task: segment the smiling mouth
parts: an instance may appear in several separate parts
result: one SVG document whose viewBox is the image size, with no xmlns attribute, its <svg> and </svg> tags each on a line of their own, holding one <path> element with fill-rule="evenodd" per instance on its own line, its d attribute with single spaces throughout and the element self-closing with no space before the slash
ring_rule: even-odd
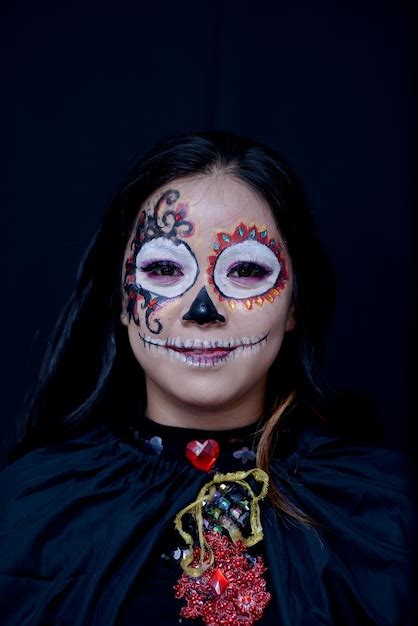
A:
<svg viewBox="0 0 418 626">
<path fill-rule="evenodd" d="M 182 341 L 180 337 L 172 338 L 161 340 L 139 334 L 145 348 L 165 354 L 182 361 L 189 365 L 198 366 L 214 366 L 225 362 L 233 357 L 241 356 L 247 356 L 259 350 L 266 341 L 269 333 L 260 336 L 247 338 L 223 340 L 203 340 L 199 339 Z"/>
</svg>

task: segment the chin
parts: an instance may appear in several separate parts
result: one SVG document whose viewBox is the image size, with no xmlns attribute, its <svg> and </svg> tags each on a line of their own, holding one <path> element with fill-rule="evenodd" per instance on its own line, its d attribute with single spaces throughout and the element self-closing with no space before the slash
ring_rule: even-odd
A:
<svg viewBox="0 0 418 626">
<path fill-rule="evenodd" d="M 229 376 L 225 374 L 221 376 L 204 376 L 199 372 L 195 375 L 187 375 L 182 377 L 176 385 L 172 380 L 170 385 L 165 387 L 168 392 L 179 402 L 195 406 L 197 408 L 218 410 L 229 405 L 235 401 L 242 398 L 257 382 L 251 383 L 248 378 L 244 379 L 244 384 L 240 384 L 241 381 L 236 376 Z"/>
<path fill-rule="evenodd" d="M 199 393 L 199 391 L 195 392 L 191 389 L 189 393 L 184 393 L 184 389 L 181 394 L 175 393 L 176 400 L 187 405 L 196 407 L 196 409 L 200 409 L 206 411 L 210 410 L 217 411 L 233 402 L 236 397 L 237 396 L 229 394 L 215 391 L 213 394 L 207 393 Z"/>
</svg>

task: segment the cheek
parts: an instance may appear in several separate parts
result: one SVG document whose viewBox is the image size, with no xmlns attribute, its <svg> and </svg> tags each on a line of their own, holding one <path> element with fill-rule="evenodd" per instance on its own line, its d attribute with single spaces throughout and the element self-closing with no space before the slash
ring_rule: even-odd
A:
<svg viewBox="0 0 418 626">
<path fill-rule="evenodd" d="M 236 327 L 242 329 L 263 329 L 270 330 L 271 333 L 279 334 L 284 333 L 288 321 L 290 302 L 290 290 L 286 289 L 271 300 L 261 299 L 255 302 L 244 302 L 234 303 L 231 311 L 230 318 Z"/>
</svg>

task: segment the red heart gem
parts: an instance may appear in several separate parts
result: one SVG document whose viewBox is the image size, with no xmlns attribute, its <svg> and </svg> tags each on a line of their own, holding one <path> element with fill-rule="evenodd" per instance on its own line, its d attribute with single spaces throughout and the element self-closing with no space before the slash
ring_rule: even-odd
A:
<svg viewBox="0 0 418 626">
<path fill-rule="evenodd" d="M 215 464 L 220 452 L 220 448 L 218 442 L 212 439 L 203 441 L 193 440 L 186 445 L 186 457 L 196 469 L 203 471 L 209 471 Z"/>
</svg>

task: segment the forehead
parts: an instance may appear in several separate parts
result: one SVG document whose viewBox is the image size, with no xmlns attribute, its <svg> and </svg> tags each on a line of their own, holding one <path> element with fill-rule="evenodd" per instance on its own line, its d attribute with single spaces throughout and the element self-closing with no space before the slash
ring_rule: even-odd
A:
<svg viewBox="0 0 418 626">
<path fill-rule="evenodd" d="M 245 183 L 229 175 L 220 173 L 197 178 L 183 179 L 176 180 L 153 193 L 144 204 L 140 212 L 152 209 L 165 189 L 176 189 L 180 194 L 178 201 L 187 205 L 187 219 L 191 220 L 195 227 L 195 234 L 212 236 L 214 230 L 221 228 L 229 228 L 241 221 L 247 224 L 255 222 L 277 232 L 277 228 L 274 217 L 268 203 Z"/>
</svg>

